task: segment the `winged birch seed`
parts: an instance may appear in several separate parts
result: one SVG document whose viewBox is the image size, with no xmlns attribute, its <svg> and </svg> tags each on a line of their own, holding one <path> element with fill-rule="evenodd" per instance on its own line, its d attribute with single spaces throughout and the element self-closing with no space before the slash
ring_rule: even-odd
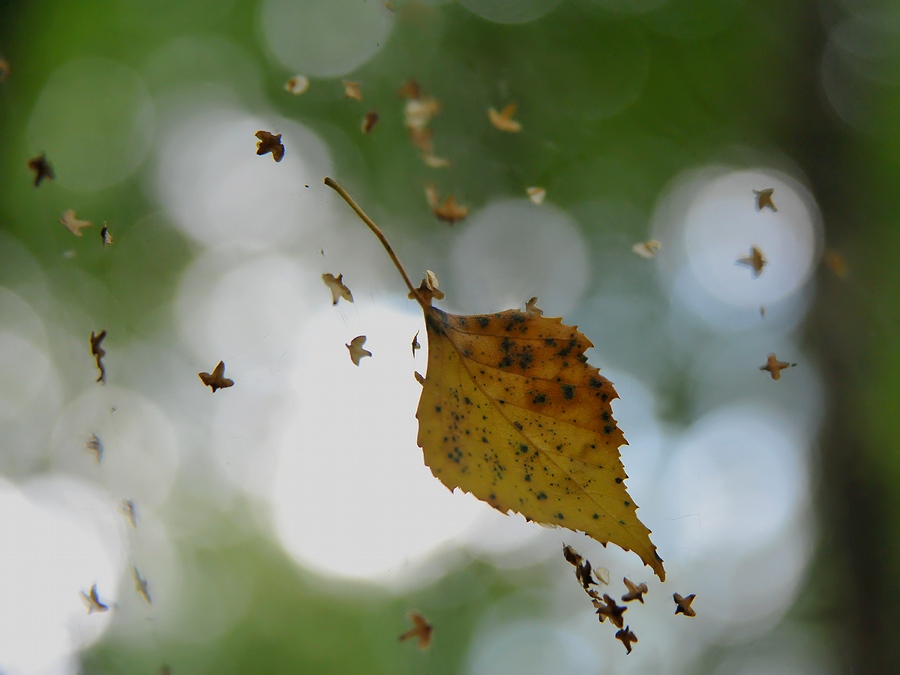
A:
<svg viewBox="0 0 900 675">
<path fill-rule="evenodd" d="M 97 588 L 97 584 L 95 582 L 92 586 L 89 592 L 80 591 L 80 594 L 87 607 L 88 614 L 107 612 L 110 607 L 99 599 Z"/>
<path fill-rule="evenodd" d="M 629 655 L 632 651 L 631 644 L 639 642 L 634 633 L 630 630 L 630 626 L 626 626 L 626 627 L 617 631 L 615 637 L 622 642 L 626 649 Z"/>
<path fill-rule="evenodd" d="M 493 108 L 488 109 L 488 116 L 491 123 L 498 130 L 509 133 L 517 133 L 521 131 L 522 127 L 521 123 L 513 119 L 517 108 L 517 103 L 509 103 L 499 112 Z"/>
<path fill-rule="evenodd" d="M 55 179 L 55 174 L 53 169 L 46 157 L 45 153 L 30 159 L 27 163 L 28 168 L 34 172 L 34 186 L 38 188 L 45 179 L 51 180 Z"/>
<path fill-rule="evenodd" d="M 371 357 L 372 353 L 362 347 L 366 341 L 366 336 L 362 335 L 354 338 L 350 343 L 345 345 L 349 351 L 351 359 L 356 366 L 359 366 L 360 360 L 365 357 Z"/>
<path fill-rule="evenodd" d="M 418 649 L 425 650 L 429 648 L 432 639 L 433 629 L 433 625 L 426 620 L 423 615 L 418 612 L 411 612 L 409 618 L 413 623 L 413 627 L 399 636 L 398 641 L 405 641 L 411 639 L 418 639 Z"/>
<path fill-rule="evenodd" d="M 697 612 L 690 606 L 697 595 L 691 594 L 683 598 L 679 593 L 674 593 L 673 598 L 676 604 L 675 614 L 682 614 L 688 617 L 695 617 Z"/>
<path fill-rule="evenodd" d="M 750 254 L 737 260 L 736 263 L 750 267 L 753 271 L 754 278 L 758 278 L 767 262 L 761 250 L 757 247 L 753 246 L 750 251 Z"/>
<path fill-rule="evenodd" d="M 285 149 L 281 141 L 282 134 L 273 134 L 264 130 L 260 130 L 255 133 L 256 138 L 260 140 L 257 145 L 257 150 L 256 154 L 261 156 L 271 152 L 273 159 L 277 162 L 281 162 L 284 156 Z"/>
<path fill-rule="evenodd" d="M 61 224 L 74 235 L 80 237 L 82 236 L 82 229 L 93 226 L 92 222 L 77 219 L 74 209 L 69 209 L 64 212 L 58 222 Z"/>
<path fill-rule="evenodd" d="M 309 79 L 303 75 L 299 74 L 289 78 L 285 84 L 285 90 L 294 95 L 300 95 L 304 93 L 309 89 L 310 83 Z"/>
<path fill-rule="evenodd" d="M 655 257 L 661 247 L 660 241 L 652 240 L 635 243 L 632 247 L 632 251 L 639 256 L 645 259 L 651 259 Z"/>
<path fill-rule="evenodd" d="M 778 211 L 777 207 L 774 204 L 772 198 L 774 192 L 774 188 L 768 188 L 761 190 L 753 190 L 756 197 L 756 207 L 758 212 L 767 207 L 774 212 Z"/>
<path fill-rule="evenodd" d="M 628 590 L 628 592 L 620 598 L 624 602 L 629 602 L 635 600 L 637 600 L 643 604 L 644 602 L 642 595 L 648 592 L 648 587 L 646 583 L 635 584 L 626 577 L 623 580 Z"/>
<path fill-rule="evenodd" d="M 343 80 L 342 82 L 344 89 L 344 93 L 345 97 L 353 100 L 362 101 L 362 95 L 359 82 Z"/>
<path fill-rule="evenodd" d="M 209 386 L 214 394 L 219 389 L 228 388 L 234 386 L 234 381 L 224 377 L 225 366 L 224 361 L 219 361 L 211 374 L 206 372 L 197 373 L 204 385 Z"/>
<path fill-rule="evenodd" d="M 767 359 L 767 363 L 758 368 L 762 371 L 767 371 L 770 373 L 773 380 L 779 380 L 781 377 L 781 370 L 791 367 L 794 367 L 798 364 L 779 361 L 774 353 L 770 353 Z"/>
</svg>

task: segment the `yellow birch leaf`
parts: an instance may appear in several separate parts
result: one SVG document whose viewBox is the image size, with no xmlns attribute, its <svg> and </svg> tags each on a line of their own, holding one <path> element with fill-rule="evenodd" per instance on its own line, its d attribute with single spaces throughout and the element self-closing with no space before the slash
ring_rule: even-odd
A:
<svg viewBox="0 0 900 675">
<path fill-rule="evenodd" d="M 583 352 L 593 344 L 575 328 L 563 324 L 561 320 L 515 310 L 472 316 L 451 315 L 431 306 L 431 297 L 415 289 L 382 232 L 338 184 L 327 177 L 324 182 L 338 192 L 380 239 L 424 313 L 429 350 L 427 370 L 416 416 L 419 421 L 418 443 L 433 474 L 450 489 L 460 488 L 505 513 L 512 510 L 535 522 L 581 531 L 604 544 L 611 542 L 636 553 L 664 581 L 663 563 L 649 537 L 650 530 L 638 519 L 635 506 L 624 485 L 626 477 L 618 449 L 627 442 L 613 417 L 610 402 L 618 396 L 612 384 L 587 362 Z"/>
</svg>

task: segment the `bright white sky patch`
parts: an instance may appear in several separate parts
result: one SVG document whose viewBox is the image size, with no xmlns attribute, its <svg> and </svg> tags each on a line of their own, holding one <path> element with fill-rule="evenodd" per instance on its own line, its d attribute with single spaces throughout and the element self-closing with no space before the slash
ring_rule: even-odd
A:
<svg viewBox="0 0 900 675">
<path fill-rule="evenodd" d="M 300 406 L 282 441 L 274 497 L 275 524 L 284 547 L 300 562 L 326 575 L 410 582 L 416 564 L 464 530 L 486 505 L 448 491 L 424 465 L 422 452 L 416 444 L 417 424 L 415 413 L 421 388 L 412 375 L 415 369 L 424 374 L 427 356 L 423 323 L 416 307 L 405 312 L 382 306 L 341 303 L 336 307 L 327 306 L 313 316 L 298 345 L 303 357 L 297 361 L 294 379 Z M 369 337 L 365 345 L 374 355 L 353 366 L 345 344 L 361 333 Z M 410 343 L 418 329 L 423 348 L 413 360 Z"/>
<path fill-rule="evenodd" d="M 101 636 L 110 620 L 110 613 L 89 614 L 79 592 L 97 582 L 99 599 L 111 607 L 116 600 L 117 582 L 123 561 L 123 552 L 115 515 L 107 497 L 88 484 L 57 474 L 50 473 L 19 488 L 0 479 L 0 540 L 3 552 L 0 558 L 0 668 L 4 673 L 62 672 L 55 669 L 73 651 L 87 647 Z"/>
</svg>

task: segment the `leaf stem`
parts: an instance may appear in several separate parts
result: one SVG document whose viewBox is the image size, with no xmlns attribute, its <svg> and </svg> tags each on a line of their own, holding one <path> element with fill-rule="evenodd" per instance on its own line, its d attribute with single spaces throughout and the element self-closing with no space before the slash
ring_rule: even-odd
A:
<svg viewBox="0 0 900 675">
<path fill-rule="evenodd" d="M 428 309 L 428 303 L 425 303 L 418 291 L 413 285 L 408 276 L 405 270 L 383 232 L 355 201 L 342 186 L 330 177 L 325 177 L 324 184 L 336 191 L 377 237 L 387 252 L 396 267 L 400 273 L 405 283 L 417 301 L 424 309 Z"/>
</svg>

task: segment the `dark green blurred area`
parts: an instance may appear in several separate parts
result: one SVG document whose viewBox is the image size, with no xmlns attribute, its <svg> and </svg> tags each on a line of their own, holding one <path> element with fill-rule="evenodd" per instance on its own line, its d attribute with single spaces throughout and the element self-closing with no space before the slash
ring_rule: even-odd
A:
<svg viewBox="0 0 900 675">
<path fill-rule="evenodd" d="M 336 127 L 356 146 L 331 145 L 339 177 L 374 214 L 405 213 L 397 228 L 436 228 L 421 191 L 429 179 L 474 208 L 502 195 L 519 196 L 527 185 L 543 185 L 556 203 L 574 212 L 588 236 L 603 237 L 583 203 L 603 198 L 626 201 L 636 210 L 614 237 L 628 242 L 643 237 L 655 199 L 668 181 L 685 168 L 716 162 L 745 166 L 781 161 L 804 172 L 824 216 L 827 249 L 841 252 L 851 273 L 845 281 L 823 271 L 807 340 L 818 353 L 830 405 L 815 462 L 821 541 L 805 589 L 787 620 L 807 625 L 841 645 L 838 672 L 900 672 L 896 607 L 900 602 L 900 396 L 895 382 L 900 369 L 900 264 L 900 191 L 900 49 L 900 11 L 891 3 L 868 2 L 859 12 L 885 12 L 883 44 L 873 40 L 869 64 L 878 82 L 865 79 L 858 93 L 859 125 L 846 124 L 827 103 L 819 78 L 830 25 L 848 12 L 837 2 L 674 0 L 645 15 L 610 12 L 587 0 L 568 0 L 544 18 L 520 26 L 485 22 L 455 3 L 435 7 L 396 0 L 397 19 L 388 45 L 350 78 L 363 83 L 367 106 L 381 111 L 381 124 L 371 137 L 359 134 L 360 110 L 343 105 L 338 77 L 294 98 L 283 91 L 287 73 L 260 48 L 257 3 L 202 0 L 140 2 L 32 0 L 0 3 L 0 52 L 12 69 L 0 92 L 0 283 L 15 289 L 22 279 L 7 233 L 24 244 L 46 273 L 48 293 L 87 316 L 102 315 L 112 335 L 153 340 L 173 298 L 177 280 L 197 248 L 168 223 L 142 190 L 143 170 L 115 187 L 78 194 L 79 213 L 102 212 L 116 227 L 122 253 L 111 259 L 99 246 L 83 250 L 77 274 L 59 260 L 71 234 L 51 226 L 75 196 L 63 188 L 34 190 L 25 163 L 43 150 L 53 162 L 54 149 L 27 135 L 29 117 L 51 73 L 78 57 L 109 57 L 143 74 L 152 94 L 176 82 L 154 79 L 148 56 L 176 37 L 202 40 L 223 35 L 243 47 L 263 74 L 260 89 L 238 90 L 249 110 L 273 109 L 320 132 L 327 141 Z M 461 673 L 473 632 L 487 605 L 521 587 L 546 583 L 545 568 L 506 573 L 474 559 L 432 586 L 402 598 L 374 586 L 326 581 L 301 572 L 264 532 L 219 548 L 195 549 L 189 540 L 177 543 L 215 574 L 182 597 L 185 607 L 202 605 L 206 593 L 219 593 L 227 604 L 230 578 L 249 580 L 251 599 L 243 619 L 223 636 L 198 643 L 117 637 L 115 629 L 83 656 L 83 673 L 154 673 L 166 662 L 178 673 Z M 432 173 L 411 150 L 396 89 L 412 76 L 445 106 L 433 122 L 437 156 L 454 149 L 452 168 Z M 428 653 L 397 642 L 410 608 L 420 609 L 440 629 Z M 515 99 L 526 134 L 500 135 L 487 124 L 486 109 Z M 179 75 L 189 82 L 198 79 L 251 82 L 254 78 L 199 59 Z M 707 673 L 739 646 L 718 646 L 703 659 Z M 20 293 L 40 307 L 39 292 L 24 285 Z M 58 162 L 56 172 L 77 172 L 80 167 Z M 107 133 L 100 118 L 93 123 L 98 138 Z"/>
</svg>

